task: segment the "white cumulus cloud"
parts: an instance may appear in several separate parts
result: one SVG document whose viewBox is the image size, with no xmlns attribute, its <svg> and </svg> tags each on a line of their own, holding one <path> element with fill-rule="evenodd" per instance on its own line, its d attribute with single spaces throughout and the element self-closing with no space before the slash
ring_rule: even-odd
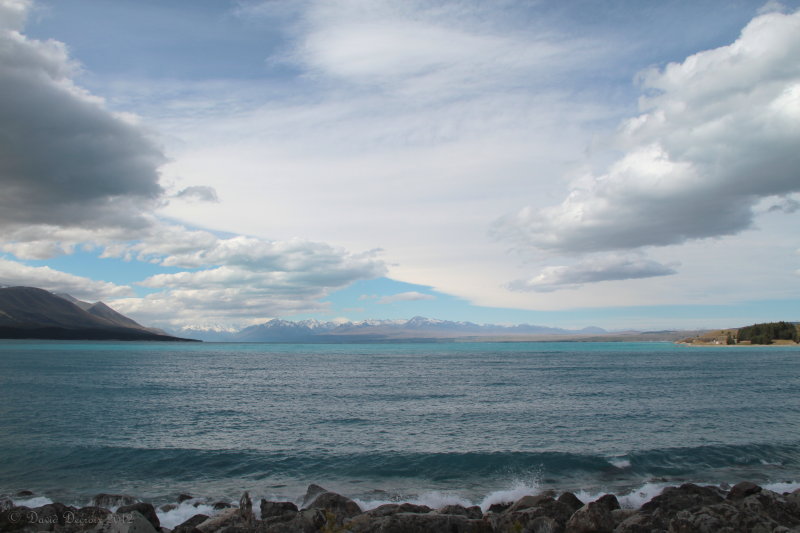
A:
<svg viewBox="0 0 800 533">
<path fill-rule="evenodd" d="M 623 123 L 618 140 L 625 154 L 602 175 L 588 175 L 574 181 L 569 195 L 561 204 L 542 209 L 526 208 L 502 218 L 494 227 L 495 234 L 528 247 L 566 253 L 596 252 L 678 244 L 690 240 L 736 234 L 753 225 L 754 208 L 762 198 L 800 191 L 800 38 L 800 11 L 790 14 L 771 12 L 753 19 L 733 44 L 693 55 L 683 61 L 641 73 L 643 95 L 640 102 L 642 114 Z"/>
</svg>

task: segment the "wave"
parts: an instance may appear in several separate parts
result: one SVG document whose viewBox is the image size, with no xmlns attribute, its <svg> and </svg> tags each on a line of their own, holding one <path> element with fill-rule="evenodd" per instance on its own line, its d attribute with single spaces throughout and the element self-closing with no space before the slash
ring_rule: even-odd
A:
<svg viewBox="0 0 800 533">
<path fill-rule="evenodd" d="M 92 486 L 106 483 L 169 486 L 194 486 L 198 483 L 236 485 L 244 480 L 263 487 L 290 479 L 293 487 L 310 482 L 322 483 L 336 481 L 360 483 L 362 487 L 406 486 L 423 487 L 473 487 L 477 490 L 506 485 L 513 480 L 524 480 L 528 489 L 535 486 L 567 490 L 591 490 L 602 487 L 617 490 L 653 483 L 689 481 L 719 483 L 750 479 L 757 482 L 793 482 L 800 477 L 800 443 L 785 444 L 758 444 L 656 449 L 604 456 L 551 451 L 535 452 L 446 452 L 434 453 L 412 452 L 301 453 L 290 451 L 169 449 L 147 449 L 130 447 L 14 448 L 4 450 L 4 464 L 0 465 L 0 489 L 13 490 L 18 483 L 41 487 L 63 486 L 77 488 L 81 482 L 90 479 L 98 481 Z"/>
</svg>

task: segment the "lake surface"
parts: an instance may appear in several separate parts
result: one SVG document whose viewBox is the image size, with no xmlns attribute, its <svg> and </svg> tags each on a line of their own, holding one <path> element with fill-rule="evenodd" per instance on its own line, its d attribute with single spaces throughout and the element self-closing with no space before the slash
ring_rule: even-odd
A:
<svg viewBox="0 0 800 533">
<path fill-rule="evenodd" d="M 589 495 L 610 491 L 635 499 L 666 485 L 689 481 L 720 484 L 747 480 L 793 488 L 800 482 L 800 350 L 796 347 L 687 347 L 664 343 L 477 343 L 315 345 L 0 341 L 0 494 L 26 489 L 59 502 L 85 504 L 96 492 L 128 493 L 155 503 L 173 501 L 181 491 L 215 500 L 237 500 L 244 489 L 257 497 L 299 500 L 310 482 L 345 494 L 370 507 L 391 500 L 488 504 L 507 495 L 553 488 Z"/>
</svg>

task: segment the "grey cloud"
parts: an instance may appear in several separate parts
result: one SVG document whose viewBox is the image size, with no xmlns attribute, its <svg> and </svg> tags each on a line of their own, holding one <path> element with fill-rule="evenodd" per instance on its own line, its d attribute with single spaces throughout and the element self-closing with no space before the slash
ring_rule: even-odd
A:
<svg viewBox="0 0 800 533">
<path fill-rule="evenodd" d="M 46 267 L 32 267 L 13 261 L 0 258 L 0 285 L 13 286 L 33 286 L 56 292 L 64 292 L 80 299 L 94 300 L 108 298 L 117 298 L 132 295 L 133 291 L 129 286 L 119 285 L 109 282 L 94 280 L 62 272 Z"/>
<path fill-rule="evenodd" d="M 141 213 L 153 207 L 163 192 L 157 169 L 166 160 L 161 151 L 132 120 L 113 114 L 97 99 L 75 85 L 70 78 L 75 68 L 61 43 L 28 39 L 16 31 L 1 31 L 0 37 L 0 159 L 0 228 L 31 224 L 96 228 L 100 226 L 135 228 L 147 227 L 148 221 Z M 13 9 L 4 1 L 2 10 Z M 21 25 L 22 16 L 15 19 Z"/>
<path fill-rule="evenodd" d="M 205 186 L 190 186 L 178 192 L 175 196 L 177 198 L 194 201 L 218 203 L 219 199 L 216 191 L 213 187 Z"/>
<path fill-rule="evenodd" d="M 682 62 L 644 73 L 641 78 L 645 93 L 653 95 L 641 99 L 643 114 L 622 124 L 618 141 L 626 153 L 603 174 L 574 181 L 568 197 L 559 205 L 537 210 L 528 207 L 498 220 L 492 230 L 495 235 L 529 247 L 572 253 L 634 249 L 645 246 L 679 244 L 689 240 L 736 234 L 752 225 L 756 207 L 761 198 L 800 191 L 800 128 L 800 61 L 800 11 L 791 14 L 771 13 L 753 19 L 733 45 L 698 53 Z"/>
<path fill-rule="evenodd" d="M 676 273 L 675 265 L 665 265 L 652 260 L 640 258 L 610 257 L 597 258 L 569 266 L 556 266 L 544 268 L 536 277 L 525 280 L 517 280 L 510 283 L 508 287 L 512 290 L 519 291 L 551 292 L 556 290 L 568 288 L 576 288 L 584 284 L 597 282 L 647 278 L 671 275 Z"/>
</svg>

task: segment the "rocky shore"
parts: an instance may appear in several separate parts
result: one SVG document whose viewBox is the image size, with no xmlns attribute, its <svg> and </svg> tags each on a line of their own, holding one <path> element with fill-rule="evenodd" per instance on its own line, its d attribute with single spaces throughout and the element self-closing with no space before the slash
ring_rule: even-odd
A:
<svg viewBox="0 0 800 533">
<path fill-rule="evenodd" d="M 742 482 L 727 490 L 716 487 L 690 484 L 667 488 L 638 509 L 622 509 L 615 495 L 608 494 L 586 504 L 572 493 L 527 495 L 513 502 L 493 505 L 484 512 L 477 506 L 450 505 L 439 509 L 408 503 L 385 504 L 370 510 L 363 510 L 353 500 L 315 485 L 310 485 L 300 507 L 293 502 L 261 501 L 256 505 L 245 492 L 237 506 L 219 503 L 211 515 L 197 514 L 171 530 L 162 526 L 154 506 L 128 496 L 103 494 L 97 495 L 90 506 L 79 508 L 53 503 L 33 508 L 18 506 L 9 498 L 0 498 L 0 531 L 24 533 L 47 531 L 66 533 L 88 532 L 119 533 L 426 533 L 579 533 L 602 532 L 634 533 L 657 532 L 684 533 L 800 532 L 800 489 L 790 493 L 776 493 L 749 482 Z"/>
</svg>

